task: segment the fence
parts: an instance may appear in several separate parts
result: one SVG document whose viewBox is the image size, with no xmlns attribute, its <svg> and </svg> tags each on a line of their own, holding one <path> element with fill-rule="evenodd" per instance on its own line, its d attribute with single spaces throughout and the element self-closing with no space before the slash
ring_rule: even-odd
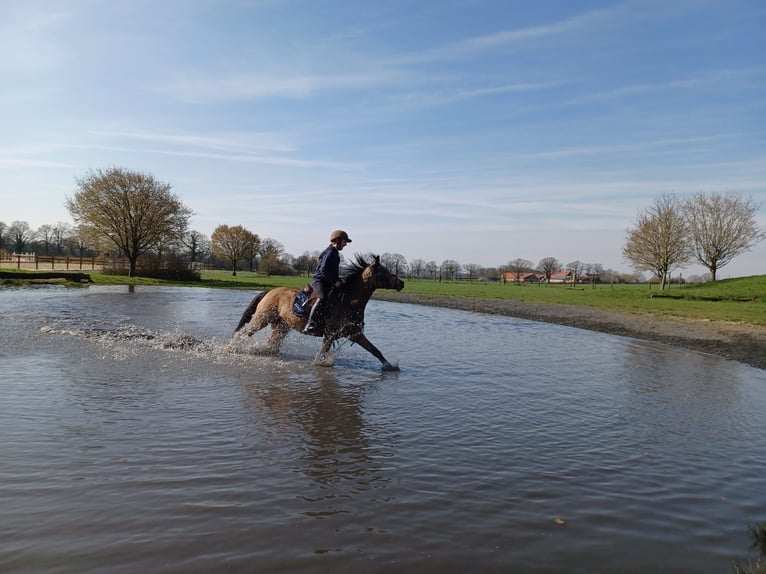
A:
<svg viewBox="0 0 766 574">
<path fill-rule="evenodd" d="M 71 269 L 100 269 L 107 265 L 116 266 L 123 264 L 128 261 L 124 259 L 93 257 L 55 256 L 28 254 L 19 254 L 13 253 L 4 257 L 0 262 L 5 264 L 9 263 L 17 268 L 52 269 L 60 268 Z"/>
<path fill-rule="evenodd" d="M 13 253 L 0 257 L 0 266 L 12 266 L 18 268 L 41 270 L 50 269 L 77 269 L 102 270 L 106 267 L 113 269 L 126 269 L 130 266 L 127 258 L 88 257 L 39 255 L 32 253 L 19 254 Z M 197 262 L 189 264 L 189 268 L 196 271 L 213 269 L 213 266 Z M 137 263 L 138 268 L 144 268 L 151 263 L 140 258 Z"/>
</svg>

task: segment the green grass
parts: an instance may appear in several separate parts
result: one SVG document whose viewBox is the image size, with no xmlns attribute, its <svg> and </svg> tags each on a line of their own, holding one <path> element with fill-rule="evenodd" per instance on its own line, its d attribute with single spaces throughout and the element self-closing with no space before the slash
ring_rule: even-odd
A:
<svg viewBox="0 0 766 574">
<path fill-rule="evenodd" d="M 429 297 L 451 296 L 456 297 L 509 299 L 535 303 L 588 306 L 602 309 L 669 317 L 678 317 L 747 323 L 766 326 L 766 276 L 751 277 L 725 280 L 698 285 L 671 286 L 663 292 L 655 285 L 598 285 L 594 288 L 588 284 L 574 288 L 557 285 L 512 284 L 468 282 L 436 282 L 428 280 L 407 280 L 404 292 Z"/>
<path fill-rule="evenodd" d="M 560 285 L 520 285 L 511 283 L 454 281 L 438 281 L 422 279 L 406 279 L 403 293 L 431 297 L 452 297 L 506 299 L 537 303 L 588 306 L 602 309 L 657 316 L 691 318 L 766 326 L 766 276 L 753 276 L 692 285 L 673 285 L 661 292 L 657 285 L 597 285 L 594 289 L 590 284 L 571 288 Z M 235 277 L 228 271 L 203 271 L 200 282 L 176 282 L 142 278 L 131 278 L 90 273 L 95 284 L 180 285 L 236 289 L 262 290 L 280 286 L 303 287 L 310 279 L 303 276 L 266 276 L 255 273 L 239 271 Z"/>
</svg>

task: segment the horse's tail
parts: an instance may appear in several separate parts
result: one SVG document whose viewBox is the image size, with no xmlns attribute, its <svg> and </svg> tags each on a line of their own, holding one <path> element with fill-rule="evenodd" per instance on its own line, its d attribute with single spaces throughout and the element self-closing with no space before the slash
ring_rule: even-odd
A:
<svg viewBox="0 0 766 574">
<path fill-rule="evenodd" d="M 266 294 L 268 292 L 264 291 L 255 297 L 250 303 L 243 314 L 235 330 L 235 333 L 248 323 L 255 313 L 258 305 Z"/>
</svg>

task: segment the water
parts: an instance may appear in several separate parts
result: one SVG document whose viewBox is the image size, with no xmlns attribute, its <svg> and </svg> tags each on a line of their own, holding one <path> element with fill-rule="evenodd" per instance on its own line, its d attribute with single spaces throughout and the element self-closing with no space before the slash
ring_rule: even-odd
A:
<svg viewBox="0 0 766 574">
<path fill-rule="evenodd" d="M 340 347 L 332 369 L 311 365 L 320 340 L 291 333 L 279 358 L 253 352 L 267 337 L 259 332 L 245 348 L 229 347 L 230 334 L 253 293 L 207 289 L 99 287 L 76 289 L 45 287 L 0 290 L 0 572 L 391 572 L 732 572 L 732 560 L 754 559 L 746 525 L 766 519 L 766 423 L 766 372 L 716 357 L 653 343 L 528 321 L 372 300 L 367 313 L 367 335 L 401 371 L 382 374 L 378 360 L 350 343 Z"/>
</svg>

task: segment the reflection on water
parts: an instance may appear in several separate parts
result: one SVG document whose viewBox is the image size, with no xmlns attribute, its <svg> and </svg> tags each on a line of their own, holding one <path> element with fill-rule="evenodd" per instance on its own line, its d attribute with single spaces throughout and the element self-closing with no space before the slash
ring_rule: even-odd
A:
<svg viewBox="0 0 766 574">
<path fill-rule="evenodd" d="M 231 333 L 252 293 L 199 289 L 92 287 L 85 289 L 41 288 L 0 290 L 0 358 L 2 365 L 0 500 L 0 571 L 103 571 L 458 572 L 727 572 L 735 560 L 758 556 L 748 537 L 748 525 L 764 519 L 763 470 L 766 464 L 766 373 L 731 361 L 657 344 L 515 319 L 373 301 L 368 311 L 367 335 L 403 368 L 399 373 L 381 373 L 375 359 L 348 343 L 339 350 L 334 369 L 311 365 L 319 342 L 292 334 L 278 359 L 228 345 Z"/>
<path fill-rule="evenodd" d="M 300 439 L 302 451 L 294 462 L 298 463 L 302 472 L 322 490 L 331 490 L 330 494 L 321 496 L 322 501 L 336 498 L 339 491 L 349 497 L 359 492 L 383 485 L 389 480 L 381 471 L 390 452 L 385 446 L 368 437 L 375 437 L 379 442 L 385 434 L 384 430 L 372 428 L 363 418 L 362 397 L 366 389 L 362 386 L 342 386 L 331 369 L 318 371 L 316 381 L 310 382 L 298 379 L 286 385 L 275 385 L 247 384 L 248 406 L 254 410 L 257 416 L 267 416 L 273 433 L 277 439 L 288 443 Z M 331 502 L 325 510 L 306 511 L 307 516 L 322 517 L 339 512 Z M 312 502 L 320 500 L 302 496 Z"/>
</svg>

